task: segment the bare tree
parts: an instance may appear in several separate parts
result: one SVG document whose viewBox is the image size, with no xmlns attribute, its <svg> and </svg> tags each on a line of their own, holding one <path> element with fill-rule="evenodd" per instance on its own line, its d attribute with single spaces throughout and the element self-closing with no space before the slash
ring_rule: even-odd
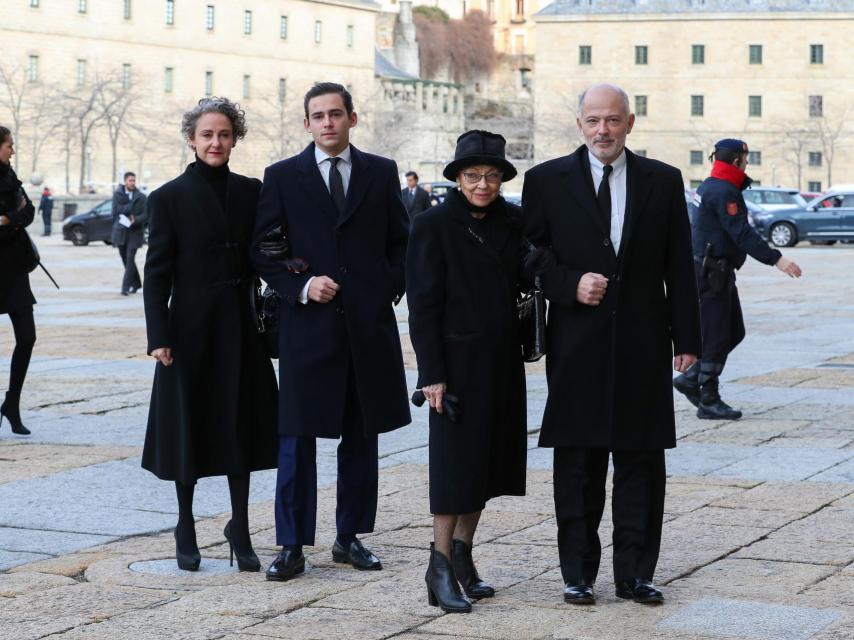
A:
<svg viewBox="0 0 854 640">
<path fill-rule="evenodd" d="M 26 111 L 27 116 L 25 120 L 26 139 L 30 155 L 31 172 L 37 172 L 42 151 L 47 143 L 54 140 L 65 124 L 65 120 L 59 91 L 52 85 L 40 83 L 32 93 Z"/>
<path fill-rule="evenodd" d="M 97 129 L 103 126 L 106 116 L 105 110 L 101 102 L 101 95 L 105 86 L 111 82 L 110 78 L 95 77 L 93 81 L 64 94 L 62 99 L 68 104 L 69 114 L 77 134 L 78 151 L 80 160 L 78 188 L 81 193 L 85 186 L 87 158 L 87 150 L 93 134 Z"/>
<path fill-rule="evenodd" d="M 837 120 L 831 121 L 826 114 L 816 121 L 816 132 L 822 148 L 827 169 L 827 185 L 829 189 L 833 184 L 832 177 L 832 171 L 834 159 L 843 142 L 843 136 L 848 136 L 849 132 L 845 130 L 845 126 L 852 108 L 849 104 Z"/>
<path fill-rule="evenodd" d="M 25 69 L 17 65 L 9 66 L 0 63 L 0 81 L 3 85 L 0 95 L 0 105 L 9 112 L 15 136 L 20 136 L 21 126 L 24 116 L 25 98 L 32 84 L 29 80 Z M 13 158 L 14 168 L 17 173 L 19 166 L 19 158 L 17 154 Z"/>
<path fill-rule="evenodd" d="M 287 98 L 283 96 L 264 96 L 261 101 L 261 108 L 257 110 L 258 118 L 251 124 L 250 129 L 259 133 L 267 143 L 269 150 L 268 158 L 271 162 L 292 156 L 299 152 L 305 146 L 306 136 L 303 124 L 302 101 Z"/>
<path fill-rule="evenodd" d="M 134 121 L 140 116 L 133 111 L 139 100 L 139 94 L 131 83 L 117 76 L 108 78 L 98 85 L 97 107 L 102 113 L 103 122 L 106 128 L 111 147 L 112 161 L 111 183 L 117 182 L 118 149 L 120 137 L 127 135 L 126 128 L 129 123 Z"/>
<path fill-rule="evenodd" d="M 792 169 L 796 177 L 797 188 L 801 189 L 803 180 L 804 162 L 807 147 L 815 138 L 815 132 L 801 123 L 791 123 L 787 126 L 783 127 L 780 143 L 783 149 L 782 158 Z"/>
</svg>

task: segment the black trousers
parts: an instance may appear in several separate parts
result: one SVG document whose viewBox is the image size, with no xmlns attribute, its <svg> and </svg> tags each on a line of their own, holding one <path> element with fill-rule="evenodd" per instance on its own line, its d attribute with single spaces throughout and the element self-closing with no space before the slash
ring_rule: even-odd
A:
<svg viewBox="0 0 854 640">
<path fill-rule="evenodd" d="M 142 286 L 140 275 L 135 262 L 135 255 L 138 249 L 136 246 L 123 245 L 119 245 L 118 248 L 121 259 L 125 269 L 122 281 L 121 291 L 126 294 L 131 288 L 140 289 Z"/>
<path fill-rule="evenodd" d="M 664 507 L 666 476 L 663 450 L 645 451 L 613 451 L 614 468 L 612 500 L 614 581 L 638 578 L 652 581 L 659 555 Z M 558 531 L 558 545 L 562 575 L 565 582 L 594 584 L 598 573 L 601 555 L 601 545 L 598 530 L 605 505 L 609 450 L 568 447 L 554 448 L 554 492 Z"/>
<path fill-rule="evenodd" d="M 50 235 L 51 231 L 51 214 L 43 211 L 42 216 L 44 228 L 43 234 L 46 236 Z"/>
<path fill-rule="evenodd" d="M 732 285 L 726 290 L 718 294 L 712 293 L 706 280 L 698 275 L 698 286 L 700 297 L 700 307 L 702 342 L 702 355 L 700 363 L 700 383 L 703 384 L 707 379 L 719 377 L 726 363 L 728 356 L 745 338 L 745 328 L 742 311 L 734 274 Z"/>
</svg>

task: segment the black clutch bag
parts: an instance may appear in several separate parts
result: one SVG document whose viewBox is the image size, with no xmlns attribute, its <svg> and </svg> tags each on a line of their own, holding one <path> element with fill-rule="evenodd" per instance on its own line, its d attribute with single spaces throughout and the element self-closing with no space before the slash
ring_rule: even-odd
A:
<svg viewBox="0 0 854 640">
<path fill-rule="evenodd" d="M 533 287 L 517 304 L 523 355 L 524 362 L 535 362 L 542 358 L 547 353 L 546 330 L 546 302 L 540 286 L 540 277 L 535 277 Z"/>
</svg>

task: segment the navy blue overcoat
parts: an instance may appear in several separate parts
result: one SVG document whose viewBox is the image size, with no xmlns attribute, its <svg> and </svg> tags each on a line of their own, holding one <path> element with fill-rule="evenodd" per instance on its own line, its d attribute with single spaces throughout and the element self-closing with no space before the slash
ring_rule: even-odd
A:
<svg viewBox="0 0 854 640">
<path fill-rule="evenodd" d="M 258 274 L 284 297 L 280 319 L 280 392 L 279 434 L 295 436 L 340 437 L 344 420 L 348 378 L 352 365 L 366 433 L 386 433 L 411 422 L 399 334 L 392 303 L 405 293 L 404 270 L 409 229 L 408 216 L 401 199 L 397 166 L 392 160 L 359 151 L 351 145 L 352 170 L 347 195 L 347 208 L 340 216 L 317 166 L 312 143 L 300 154 L 267 167 L 259 201 L 251 255 Z M 293 257 L 302 258 L 310 267 L 305 273 L 289 273 L 279 261 L 263 256 L 257 248 L 263 236 L 281 224 L 286 227 Z M 327 275 L 342 286 L 331 303 L 299 303 L 298 296 L 311 276 Z"/>
</svg>

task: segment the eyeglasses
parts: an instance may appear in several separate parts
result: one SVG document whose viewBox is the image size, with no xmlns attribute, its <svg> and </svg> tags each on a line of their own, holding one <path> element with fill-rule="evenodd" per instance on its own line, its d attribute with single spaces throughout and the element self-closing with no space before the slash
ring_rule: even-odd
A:
<svg viewBox="0 0 854 640">
<path fill-rule="evenodd" d="M 480 183 L 482 179 L 485 179 L 488 184 L 496 184 L 501 182 L 503 174 L 499 172 L 494 172 L 486 174 L 482 174 L 473 172 L 463 172 L 462 175 L 466 183 L 472 185 Z"/>
</svg>

